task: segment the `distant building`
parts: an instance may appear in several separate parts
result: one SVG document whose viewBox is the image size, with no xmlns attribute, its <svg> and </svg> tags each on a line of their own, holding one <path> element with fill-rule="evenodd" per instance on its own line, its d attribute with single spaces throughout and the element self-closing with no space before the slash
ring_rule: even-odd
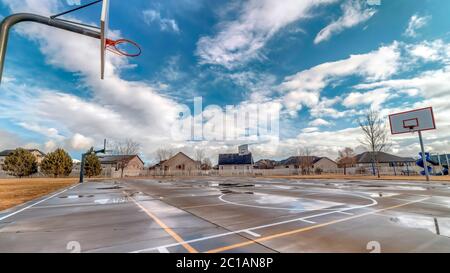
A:
<svg viewBox="0 0 450 273">
<path fill-rule="evenodd" d="M 186 174 L 188 175 L 195 171 L 200 170 L 201 166 L 200 162 L 194 160 L 182 152 L 179 152 L 174 156 L 166 160 L 162 161 L 149 169 L 156 172 L 156 174 L 165 175 L 170 175 L 171 173 L 176 174 Z"/>
<path fill-rule="evenodd" d="M 265 159 L 261 159 L 254 164 L 254 168 L 257 169 L 274 169 L 277 162 L 275 160 Z"/>
<path fill-rule="evenodd" d="M 38 165 L 40 165 L 46 154 L 37 149 L 25 149 L 35 156 Z M 0 152 L 0 169 L 3 169 L 4 160 L 5 160 L 7 156 L 11 154 L 14 150 L 13 149 L 9 149 Z"/>
<path fill-rule="evenodd" d="M 411 172 L 415 167 L 416 163 L 416 159 L 409 157 L 402 157 L 383 152 L 379 152 L 375 153 L 371 152 L 365 152 L 355 156 L 356 168 L 359 169 L 358 172 L 370 172 L 375 173 L 376 167 L 374 164 L 374 154 L 376 156 L 380 169 L 392 169 L 394 174 L 399 174 L 402 172 Z"/>
<path fill-rule="evenodd" d="M 336 162 L 326 157 L 308 156 L 292 156 L 287 159 L 277 162 L 275 168 L 278 169 L 301 169 L 302 172 L 306 172 L 313 173 L 317 171 L 326 172 L 332 172 L 336 171 L 338 167 Z"/>
<path fill-rule="evenodd" d="M 106 176 L 117 177 L 138 176 L 143 169 L 144 171 L 144 163 L 141 158 L 137 155 L 106 155 L 102 156 L 98 156 L 102 167 L 102 174 Z"/>
<path fill-rule="evenodd" d="M 233 175 L 244 174 L 253 172 L 253 167 L 254 163 L 252 155 L 248 150 L 248 146 L 244 145 L 239 147 L 239 153 L 231 154 L 219 154 L 218 164 L 220 173 Z"/>
<path fill-rule="evenodd" d="M 413 165 L 416 161 L 417 160 L 411 157 L 402 157 L 383 152 L 375 152 L 377 153 L 369 152 L 365 152 L 355 156 L 357 166 L 363 166 L 367 164 L 372 164 L 374 156 L 376 155 L 377 160 L 380 165 L 381 166 L 390 167 L 388 166 L 393 166 L 395 164 L 398 166 L 409 165 Z"/>
</svg>

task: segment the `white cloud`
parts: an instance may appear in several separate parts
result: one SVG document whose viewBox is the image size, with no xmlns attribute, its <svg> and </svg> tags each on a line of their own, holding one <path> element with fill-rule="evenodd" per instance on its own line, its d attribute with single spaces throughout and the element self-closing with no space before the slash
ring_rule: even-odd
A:
<svg viewBox="0 0 450 273">
<path fill-rule="evenodd" d="M 298 111 L 304 105 L 311 107 L 318 104 L 320 96 L 320 92 L 331 83 L 347 76 L 356 75 L 362 76 L 367 81 L 371 81 L 385 79 L 399 71 L 400 63 L 400 50 L 398 42 L 395 42 L 388 46 L 383 46 L 376 50 L 366 54 L 352 55 L 346 59 L 333 62 L 324 63 L 285 78 L 280 87 L 286 94 L 284 98 L 286 108 L 290 111 Z"/>
<path fill-rule="evenodd" d="M 90 148 L 94 144 L 94 140 L 92 138 L 86 137 L 82 135 L 77 133 L 71 138 L 70 143 L 71 147 L 76 150 L 86 150 Z"/>
<path fill-rule="evenodd" d="M 376 10 L 369 8 L 365 8 L 363 1 L 359 0 L 348 0 L 341 6 L 343 13 L 343 15 L 335 21 L 328 25 L 319 32 L 316 37 L 313 43 L 317 44 L 329 40 L 332 36 L 337 34 L 348 28 L 350 28 L 367 21 L 376 13 Z"/>
<path fill-rule="evenodd" d="M 30 131 L 32 131 L 52 139 L 58 139 L 60 140 L 64 138 L 63 136 L 59 134 L 59 131 L 55 128 L 50 128 L 41 126 L 35 123 L 21 122 L 19 122 L 18 125 L 19 125 L 26 129 Z"/>
<path fill-rule="evenodd" d="M 417 35 L 417 31 L 427 25 L 431 18 L 431 16 L 420 16 L 417 14 L 416 14 L 411 17 L 404 35 L 410 37 L 416 37 Z"/>
<path fill-rule="evenodd" d="M 430 71 L 426 71 L 415 77 L 382 81 L 372 83 L 364 84 L 360 84 L 354 87 L 360 89 L 389 88 L 391 88 L 397 91 L 407 91 L 413 89 L 419 90 L 419 94 L 425 98 L 439 96 L 450 92 L 450 67 L 446 67 L 444 68 Z"/>
<path fill-rule="evenodd" d="M 378 110 L 383 103 L 388 100 L 391 95 L 388 88 L 382 88 L 378 89 L 365 92 L 353 92 L 347 95 L 345 99 L 343 100 L 342 104 L 348 108 L 355 107 L 363 105 L 370 105 L 374 109 Z"/>
<path fill-rule="evenodd" d="M 305 133 L 310 133 L 319 131 L 319 128 L 317 127 L 309 127 L 302 129 L 302 132 Z"/>
<path fill-rule="evenodd" d="M 66 0 L 67 4 L 70 5 L 81 5 L 81 0 Z"/>
<path fill-rule="evenodd" d="M 199 39 L 197 46 L 197 54 L 200 58 L 200 62 L 204 64 L 211 64 L 220 65 L 231 68 L 244 63 L 261 56 L 260 52 L 270 38 L 284 27 L 296 21 L 303 19 L 308 18 L 312 9 L 320 5 L 336 2 L 337 0 L 248 0 L 243 6 L 239 6 L 239 16 L 235 20 L 222 22 L 217 25 L 217 34 L 214 36 L 206 36 Z"/>
<path fill-rule="evenodd" d="M 143 13 L 144 20 L 146 24 L 150 25 L 154 23 L 158 24 L 161 30 L 164 31 L 172 31 L 177 33 L 180 31 L 177 22 L 173 19 L 166 18 L 162 17 L 160 11 L 149 9 L 148 10 L 144 10 Z"/>
<path fill-rule="evenodd" d="M 406 48 L 407 52 L 414 58 L 422 60 L 426 62 L 433 62 L 438 61 L 446 64 L 450 64 L 450 45 L 443 42 L 443 41 L 439 39 L 432 41 L 424 41 L 417 44 L 407 45 Z"/>
<path fill-rule="evenodd" d="M 58 148 L 59 146 L 54 140 L 51 140 L 47 141 L 44 145 L 44 152 L 46 153 L 51 152 Z"/>
<path fill-rule="evenodd" d="M 316 119 L 310 122 L 309 125 L 313 127 L 324 126 L 328 126 L 332 125 L 332 123 L 321 118 L 317 118 L 319 119 Z"/>
</svg>

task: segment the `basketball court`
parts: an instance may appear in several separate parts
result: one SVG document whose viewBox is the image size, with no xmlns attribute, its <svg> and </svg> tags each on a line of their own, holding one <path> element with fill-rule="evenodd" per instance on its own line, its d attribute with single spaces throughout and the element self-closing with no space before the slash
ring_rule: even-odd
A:
<svg viewBox="0 0 450 273">
<path fill-rule="evenodd" d="M 447 252 L 450 248 L 450 184 L 433 183 L 382 181 L 297 180 L 246 178 L 193 178 L 189 179 L 143 179 L 84 183 L 0 214 L 0 252 L 124 252 L 145 253 L 230 252 L 234 253 L 249 252 L 296 252 Z"/>
</svg>

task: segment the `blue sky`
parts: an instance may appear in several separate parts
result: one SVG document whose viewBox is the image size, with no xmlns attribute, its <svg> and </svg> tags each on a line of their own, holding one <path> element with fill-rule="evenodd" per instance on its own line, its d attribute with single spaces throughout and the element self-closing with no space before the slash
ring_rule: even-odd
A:
<svg viewBox="0 0 450 273">
<path fill-rule="evenodd" d="M 130 1 L 112 0 L 110 28 L 112 37 L 123 37 L 138 41 L 144 53 L 139 57 L 131 59 L 108 55 L 107 76 L 104 81 L 99 81 L 99 46 L 96 40 L 34 24 L 25 23 L 15 28 L 10 39 L 3 80 L 0 91 L 0 150 L 17 146 L 36 147 L 46 151 L 61 147 L 66 148 L 77 159 L 80 152 L 93 145 L 100 146 L 103 138 L 116 139 L 131 138 L 141 143 L 143 158 L 153 162 L 157 148 L 180 150 L 193 155 L 195 149 L 204 149 L 214 162 L 219 152 L 234 151 L 236 142 L 174 140 L 170 133 L 183 104 L 192 109 L 194 97 L 203 97 L 203 106 L 214 105 L 224 108 L 229 104 L 239 108 L 254 103 L 265 109 L 280 109 L 280 140 L 276 143 L 254 143 L 251 148 L 257 158 L 281 158 L 296 154 L 306 146 L 316 154 L 336 158 L 338 150 L 347 147 L 363 150 L 358 140 L 361 136 L 356 121 L 365 110 L 372 107 L 384 114 L 424 106 L 434 106 L 439 129 L 426 134 L 428 148 L 432 151 L 449 151 L 450 124 L 448 120 L 450 92 L 450 21 L 446 20 L 450 2 L 445 0 L 381 0 L 380 5 L 371 5 L 362 0 L 292 0 L 204 1 L 200 0 Z M 23 1 L 1 0 L 0 11 L 2 17 L 17 12 L 33 12 L 48 16 L 77 5 L 81 1 L 31 0 Z M 412 135 L 392 137 L 392 152 L 413 156 L 418 152 L 416 137 Z M 99 5 L 71 14 L 68 18 L 88 23 L 98 23 L 100 9 Z M 204 122 L 215 123 L 214 118 Z"/>
</svg>

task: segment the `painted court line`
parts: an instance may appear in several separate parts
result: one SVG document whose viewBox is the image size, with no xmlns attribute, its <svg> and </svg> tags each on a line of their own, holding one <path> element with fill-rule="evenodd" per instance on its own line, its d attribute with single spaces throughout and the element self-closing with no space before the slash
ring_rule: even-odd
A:
<svg viewBox="0 0 450 273">
<path fill-rule="evenodd" d="M 344 222 L 355 219 L 385 211 L 406 206 L 412 204 L 421 202 L 429 198 L 425 198 L 423 199 L 409 202 L 374 211 L 361 214 L 349 217 L 342 219 L 332 221 L 325 223 L 319 224 L 312 226 L 298 229 L 286 232 L 276 234 L 264 237 L 259 238 L 252 241 L 248 241 L 241 243 L 231 245 L 214 249 L 207 251 L 207 253 L 217 253 L 250 245 L 255 243 L 259 243 L 270 240 L 290 235 L 296 234 L 307 231 L 339 223 Z"/>
<path fill-rule="evenodd" d="M 170 253 L 168 249 L 163 247 L 161 247 L 157 249 L 160 253 Z"/>
<path fill-rule="evenodd" d="M 245 230 L 244 232 L 254 237 L 261 237 L 261 235 L 257 233 L 253 232 L 249 230 Z"/>
<path fill-rule="evenodd" d="M 355 215 L 352 213 L 345 212 L 341 211 L 336 212 L 341 214 L 348 215 Z"/>
<path fill-rule="evenodd" d="M 219 206 L 228 205 L 225 203 L 220 203 L 216 204 L 212 204 L 200 205 L 195 206 L 181 207 L 181 209 L 190 209 L 199 208 L 208 207 Z"/>
<path fill-rule="evenodd" d="M 54 194 L 46 198 L 32 204 L 14 212 L 2 217 L 0 217 L 0 221 L 1 221 L 24 211 L 48 200 L 56 196 L 74 188 L 80 185 L 81 184 L 77 184 Z"/>
<path fill-rule="evenodd" d="M 162 228 L 163 228 L 165 232 L 169 234 L 173 238 L 189 252 L 192 253 L 197 253 L 198 251 L 194 248 L 187 242 L 182 239 L 180 235 L 179 235 L 169 227 L 156 216 L 140 204 L 133 198 L 129 196 L 128 196 L 132 201 L 152 219 Z M 159 249 L 166 248 L 168 248 L 164 246 L 163 246 L 155 248 L 159 251 Z M 126 194 L 125 191 L 124 194 Z"/>
<path fill-rule="evenodd" d="M 316 224 L 317 223 L 312 221 L 306 220 L 302 218 L 303 219 L 299 219 L 299 221 L 300 221 L 312 224 Z"/>
<path fill-rule="evenodd" d="M 219 234 L 208 236 L 202 237 L 195 239 L 190 240 L 183 242 L 190 244 L 207 240 L 233 235 L 244 232 L 248 231 L 252 231 L 265 228 L 270 227 L 276 226 L 299 221 L 304 221 L 308 219 L 324 216 L 336 213 L 337 211 L 329 211 L 309 216 L 282 221 L 264 225 L 253 227 L 235 231 L 227 232 Z M 372 203 L 364 206 L 346 208 L 338 211 L 346 211 L 365 208 L 377 205 L 378 204 L 376 200 L 372 199 L 373 201 Z M 148 248 L 131 252 L 136 253 L 150 251 L 157 249 L 159 247 Z M 171 247 L 178 246 L 182 243 L 176 243 L 161 246 L 160 247 L 170 248 Z"/>
</svg>

